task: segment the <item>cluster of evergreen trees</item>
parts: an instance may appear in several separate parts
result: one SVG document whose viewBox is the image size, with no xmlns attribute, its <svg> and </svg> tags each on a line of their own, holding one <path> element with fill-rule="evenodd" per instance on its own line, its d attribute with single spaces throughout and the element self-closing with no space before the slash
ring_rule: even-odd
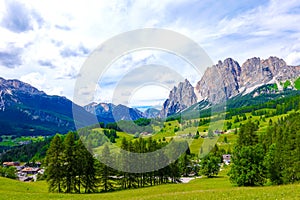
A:
<svg viewBox="0 0 300 200">
<path fill-rule="evenodd" d="M 189 154 L 190 154 L 189 149 L 178 159 L 165 167 L 151 172 L 139 173 L 132 173 L 120 171 L 112 168 L 113 164 L 128 166 L 133 166 L 130 159 L 123 158 L 115 155 L 109 147 L 109 143 L 103 145 L 101 153 L 99 157 L 100 162 L 92 156 L 92 154 L 86 149 L 81 140 L 76 140 L 77 135 L 72 132 L 67 134 L 64 140 L 59 136 L 57 134 L 53 139 L 47 152 L 46 160 L 46 175 L 49 186 L 49 191 L 56 192 L 60 192 L 73 193 L 107 191 L 156 185 L 169 183 L 178 182 L 181 175 L 189 172 L 188 167 L 190 163 Z M 167 142 L 158 142 L 150 138 L 146 139 L 140 138 L 134 141 L 129 141 L 124 138 L 122 140 L 121 148 L 124 150 L 137 153 L 153 152 L 167 145 Z M 164 159 L 168 159 L 168 157 L 164 157 Z"/>
<path fill-rule="evenodd" d="M 253 116 L 260 116 L 265 115 L 265 117 L 270 117 L 283 114 L 294 109 L 295 110 L 296 110 L 300 109 L 300 96 L 295 94 L 291 96 L 289 96 L 288 95 L 290 94 L 286 94 L 288 97 L 284 98 L 279 98 L 265 102 L 265 101 L 269 99 L 270 98 L 266 97 L 263 103 L 246 106 L 244 105 L 247 105 L 246 101 L 250 101 L 250 99 L 245 99 L 245 102 L 244 102 L 238 106 L 233 106 L 231 109 L 229 104 L 229 107 L 226 114 L 226 119 L 232 119 L 233 116 L 240 115 L 244 113 L 248 113 L 251 112 Z M 273 111 L 263 111 L 261 110 L 266 108 L 269 109 L 276 109 Z M 300 92 L 296 90 L 297 94 Z M 280 97 L 282 96 L 281 94 Z"/>
<path fill-rule="evenodd" d="M 240 186 L 249 186 L 262 185 L 269 181 L 273 184 L 286 184 L 300 181 L 300 114 L 292 114 L 285 118 L 279 119 L 277 123 L 272 123 L 271 125 L 265 134 L 258 135 L 256 132 L 258 128 L 257 124 L 250 121 L 241 126 L 236 145 L 232 157 L 232 162 L 231 170 L 229 174 L 232 182 Z"/>
<path fill-rule="evenodd" d="M 79 193 L 83 191 L 87 193 L 96 191 L 97 183 L 95 163 L 95 159 L 93 157 L 88 151 L 80 140 L 76 141 L 74 132 L 69 132 L 63 141 L 59 134 L 54 137 L 47 152 L 46 159 L 46 175 L 47 181 L 49 185 L 49 191 L 65 192 L 68 193 L 75 192 Z"/>
</svg>

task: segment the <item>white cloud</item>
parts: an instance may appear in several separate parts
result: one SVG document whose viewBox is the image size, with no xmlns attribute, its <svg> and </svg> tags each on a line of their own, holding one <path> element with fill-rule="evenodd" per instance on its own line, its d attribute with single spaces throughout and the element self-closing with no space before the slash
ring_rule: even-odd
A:
<svg viewBox="0 0 300 200">
<path fill-rule="evenodd" d="M 289 54 L 286 59 L 287 64 L 292 65 L 300 65 L 300 52 L 293 52 Z"/>
</svg>

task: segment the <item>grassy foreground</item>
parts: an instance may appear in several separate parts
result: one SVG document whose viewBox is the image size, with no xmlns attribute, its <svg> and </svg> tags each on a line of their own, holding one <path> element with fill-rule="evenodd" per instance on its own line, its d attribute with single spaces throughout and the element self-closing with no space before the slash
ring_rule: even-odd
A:
<svg viewBox="0 0 300 200">
<path fill-rule="evenodd" d="M 176 184 L 164 185 L 139 189 L 119 191 L 110 193 L 92 194 L 67 194 L 47 193 L 47 186 L 46 182 L 25 183 L 13 180 L 2 178 L 0 178 L 0 199 L 36 199 L 40 200 L 47 199 L 70 199 L 74 200 L 78 199 L 83 200 L 104 199 L 108 200 L 125 199 L 134 199 L 138 200 L 143 199 L 186 199 L 184 200 L 193 199 L 244 199 L 300 199 L 300 184 L 280 186 L 252 187 L 235 187 L 230 184 L 227 176 L 220 176 L 216 178 L 209 179 L 205 178 L 195 179 L 186 184 Z"/>
</svg>

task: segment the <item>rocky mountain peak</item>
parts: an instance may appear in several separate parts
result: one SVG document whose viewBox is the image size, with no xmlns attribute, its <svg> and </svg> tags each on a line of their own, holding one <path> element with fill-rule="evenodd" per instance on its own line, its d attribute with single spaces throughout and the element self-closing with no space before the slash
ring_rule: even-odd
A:
<svg viewBox="0 0 300 200">
<path fill-rule="evenodd" d="M 223 99 L 227 99 L 239 93 L 239 81 L 241 73 L 241 68 L 238 62 L 230 58 L 228 58 L 223 61 L 219 61 L 218 64 L 214 65 L 206 70 L 201 80 L 197 84 L 195 90 L 198 95 L 196 95 L 202 97 L 197 100 L 207 99 L 212 102 L 219 102 L 223 100 Z"/>
<path fill-rule="evenodd" d="M 194 92 L 194 88 L 191 84 L 186 78 L 184 82 L 180 82 L 176 88 L 176 86 L 171 90 L 169 94 L 169 98 L 164 102 L 163 107 L 160 113 L 160 117 L 166 117 L 177 112 L 181 111 L 197 102 L 197 98 Z"/>
<path fill-rule="evenodd" d="M 219 103 L 225 100 L 235 96 L 240 93 L 247 93 L 252 91 L 256 88 L 262 85 L 269 83 L 276 83 L 290 79 L 300 76 L 300 66 L 288 66 L 284 60 L 276 57 L 271 56 L 267 59 L 261 59 L 258 57 L 254 57 L 246 60 L 240 68 L 239 63 L 231 58 L 226 58 L 223 62 L 219 61 L 218 64 L 214 65 L 206 70 L 203 77 L 201 79 L 197 84 L 195 89 L 196 91 L 196 95 L 202 97 L 197 100 L 206 99 L 213 103 Z"/>
<path fill-rule="evenodd" d="M 0 77 L 0 89 L 3 91 L 10 91 L 9 93 L 16 91 L 30 94 L 35 95 L 44 95 L 46 94 L 42 91 L 40 91 L 34 87 L 26 83 L 22 82 L 18 80 L 6 80 Z"/>
</svg>

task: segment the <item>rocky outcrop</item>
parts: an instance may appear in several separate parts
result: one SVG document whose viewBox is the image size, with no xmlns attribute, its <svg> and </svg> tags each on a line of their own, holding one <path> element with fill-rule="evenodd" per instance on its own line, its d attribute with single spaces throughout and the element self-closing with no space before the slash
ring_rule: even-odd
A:
<svg viewBox="0 0 300 200">
<path fill-rule="evenodd" d="M 197 84 L 195 89 L 201 98 L 197 100 L 207 99 L 211 102 L 220 102 L 225 99 L 227 99 L 238 94 L 240 86 L 239 81 L 241 74 L 241 68 L 239 63 L 228 57 L 224 62 L 219 61 L 218 64 L 208 68 L 205 72 L 201 80 Z"/>
<path fill-rule="evenodd" d="M 180 82 L 177 87 L 175 87 L 171 90 L 169 94 L 169 98 L 164 102 L 162 110 L 160 112 L 160 117 L 166 117 L 173 114 L 183 110 L 189 107 L 197 102 L 197 98 L 195 93 L 194 92 L 194 88 L 186 78 L 184 82 Z"/>
<path fill-rule="evenodd" d="M 237 62 L 230 58 L 227 59 L 223 62 L 219 61 L 218 64 L 208 68 L 202 78 L 197 84 L 195 88 L 196 95 L 202 97 L 198 100 L 206 99 L 213 103 L 219 103 L 224 101 L 235 96 L 240 93 L 248 93 L 261 86 L 267 84 L 273 83 L 277 83 L 296 78 L 300 76 L 300 66 L 288 66 L 283 59 L 280 59 L 276 57 L 270 57 L 264 60 L 259 58 L 254 57 L 254 58 L 249 59 L 240 67 Z"/>
</svg>

